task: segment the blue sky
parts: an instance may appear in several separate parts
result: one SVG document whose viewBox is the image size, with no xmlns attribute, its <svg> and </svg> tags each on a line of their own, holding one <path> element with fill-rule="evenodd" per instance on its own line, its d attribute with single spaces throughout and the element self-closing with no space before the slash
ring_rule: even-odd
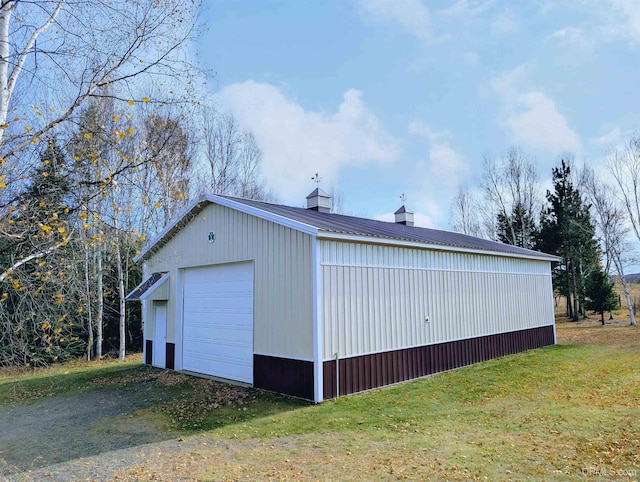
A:
<svg viewBox="0 0 640 482">
<path fill-rule="evenodd" d="M 310 178 L 319 171 L 324 190 L 336 189 L 343 195 L 345 213 L 386 220 L 401 205 L 400 196 L 404 192 L 420 226 L 448 228 L 450 203 L 460 185 L 477 186 L 484 157 L 500 157 L 514 145 L 536 160 L 542 178 L 547 179 L 563 154 L 574 153 L 577 163 L 598 164 L 610 148 L 629 138 L 640 127 L 640 0 L 510 1 L 422 0 L 207 0 L 203 20 L 208 30 L 198 43 L 199 62 L 216 74 L 208 87 L 219 105 L 233 113 L 241 125 L 253 132 L 264 154 L 263 174 L 284 204 L 301 205 L 315 185 Z"/>
</svg>

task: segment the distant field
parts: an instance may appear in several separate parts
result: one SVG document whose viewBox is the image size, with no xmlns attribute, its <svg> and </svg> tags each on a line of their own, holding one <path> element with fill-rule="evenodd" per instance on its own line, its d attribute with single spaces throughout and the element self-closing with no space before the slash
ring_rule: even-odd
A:
<svg viewBox="0 0 640 482">
<path fill-rule="evenodd" d="M 613 311 L 614 321 L 610 320 L 609 314 L 605 314 L 605 321 L 608 325 L 609 323 L 618 324 L 629 324 L 630 318 L 625 298 L 623 292 L 621 282 L 616 282 L 615 289 L 619 296 L 620 301 L 620 305 L 617 309 Z M 633 282 L 629 282 L 628 285 L 632 302 L 635 307 L 635 313 L 640 313 L 640 283 Z M 562 296 L 555 299 L 555 313 L 558 321 L 566 321 L 566 300 Z M 599 314 L 589 313 L 589 319 L 597 320 L 599 323 Z"/>
<path fill-rule="evenodd" d="M 106 400 L 119 398 L 141 404 L 128 412 L 87 426 L 88 434 L 97 433 L 106 440 L 133 431 L 154 430 L 156 443 L 127 441 L 120 451 L 108 452 L 97 443 L 94 451 L 79 458 L 68 451 L 61 454 L 63 464 L 53 466 L 43 460 L 22 477 L 26 480 L 53 476 L 91 479 L 96 477 L 143 480 L 283 480 L 429 479 L 438 480 L 592 480 L 638 480 L 640 476 L 640 369 L 640 329 L 622 323 L 600 327 L 595 319 L 577 323 L 560 322 L 557 327 L 559 345 L 514 355 L 399 385 L 313 405 L 256 390 L 239 388 L 129 363 L 78 364 L 29 375 L 6 374 L 0 377 L 0 409 L 46 414 L 47 403 L 67 395 L 66 404 L 94 393 Z M 7 458 L 12 446 L 0 443 L 0 467 L 12 465 L 17 473 L 29 464 L 23 452 L 33 445 L 23 441 L 13 460 Z M 70 447 L 74 445 L 68 432 L 57 434 Z M 43 437 L 43 422 L 33 436 Z"/>
</svg>

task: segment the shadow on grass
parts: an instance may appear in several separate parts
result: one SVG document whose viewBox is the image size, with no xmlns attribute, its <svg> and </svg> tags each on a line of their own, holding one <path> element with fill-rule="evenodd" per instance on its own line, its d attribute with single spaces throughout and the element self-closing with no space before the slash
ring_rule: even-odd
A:
<svg viewBox="0 0 640 482">
<path fill-rule="evenodd" d="M 41 374 L 0 382 L 0 475 L 39 468 L 79 458 L 164 440 L 295 409 L 308 403 L 250 388 L 244 388 L 135 364 L 121 365 L 114 364 L 102 367 L 88 367 L 71 372 L 45 376 Z"/>
</svg>

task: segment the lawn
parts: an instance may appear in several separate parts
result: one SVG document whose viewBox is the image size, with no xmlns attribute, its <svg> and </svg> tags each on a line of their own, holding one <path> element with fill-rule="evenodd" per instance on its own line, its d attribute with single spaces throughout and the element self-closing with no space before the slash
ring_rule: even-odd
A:
<svg viewBox="0 0 640 482">
<path fill-rule="evenodd" d="M 633 480 L 640 479 L 640 372 L 638 368 L 640 349 L 640 329 L 620 323 L 602 327 L 590 322 L 557 324 L 559 345 L 510 356 L 407 383 L 316 405 L 255 390 L 228 386 L 206 380 L 139 366 L 139 362 L 82 364 L 42 370 L 30 375 L 0 374 L 0 406 L 42 403 L 50 397 L 100 391 L 124 390 L 134 394 L 144 389 L 146 400 L 154 400 L 126 415 L 161 429 L 165 443 L 127 447 L 127 465 L 108 468 L 97 455 L 84 463 L 103 464 L 112 478 L 145 480 L 181 478 L 206 480 L 297 479 L 318 480 L 393 479 L 572 480 L 590 478 Z"/>
</svg>

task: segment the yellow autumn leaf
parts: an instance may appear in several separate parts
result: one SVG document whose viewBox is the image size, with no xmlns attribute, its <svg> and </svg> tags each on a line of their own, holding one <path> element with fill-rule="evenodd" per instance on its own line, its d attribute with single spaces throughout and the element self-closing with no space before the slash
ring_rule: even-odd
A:
<svg viewBox="0 0 640 482">
<path fill-rule="evenodd" d="M 65 229 L 64 227 L 60 227 L 56 230 L 61 234 L 64 234 L 65 233 Z"/>
<path fill-rule="evenodd" d="M 141 101 L 146 103 L 150 101 L 150 98 L 148 97 L 144 97 L 141 99 L 143 100 Z"/>
<path fill-rule="evenodd" d="M 27 131 L 27 132 L 31 130 L 30 126 L 26 125 L 28 126 L 24 126 L 25 131 Z"/>
<path fill-rule="evenodd" d="M 155 206 L 156 208 L 160 208 L 161 206 L 161 204 L 160 203 L 156 203 Z"/>
<path fill-rule="evenodd" d="M 129 127 L 127 131 L 128 134 L 131 135 L 134 133 L 134 129 L 130 127 Z"/>
<path fill-rule="evenodd" d="M 127 101 L 128 105 L 134 105 L 135 103 L 135 101 L 131 100 L 129 100 Z"/>
<path fill-rule="evenodd" d="M 0 125 L 0 129 L 6 129 L 10 126 L 9 125 L 8 123 L 5 123 Z"/>
<path fill-rule="evenodd" d="M 50 328 L 52 326 L 47 322 L 43 322 L 41 326 L 43 330 L 46 330 Z"/>
<path fill-rule="evenodd" d="M 63 302 L 64 296 L 64 295 L 59 293 L 54 296 L 54 300 L 53 303 L 57 305 L 61 304 Z"/>
<path fill-rule="evenodd" d="M 113 118 L 114 122 L 115 120 L 116 122 L 121 120 L 120 116 L 119 116 L 115 114 L 114 114 L 112 118 Z"/>
<path fill-rule="evenodd" d="M 91 138 L 91 134 L 89 133 L 84 133 L 83 136 L 83 138 L 87 139 Z"/>
</svg>

